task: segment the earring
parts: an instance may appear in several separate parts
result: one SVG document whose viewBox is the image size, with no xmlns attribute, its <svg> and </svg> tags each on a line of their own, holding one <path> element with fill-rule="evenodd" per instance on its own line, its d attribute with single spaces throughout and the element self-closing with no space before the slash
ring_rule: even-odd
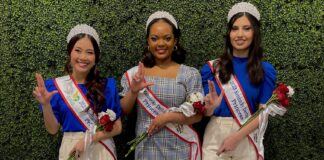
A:
<svg viewBox="0 0 324 160">
<path fill-rule="evenodd" d="M 150 50 L 150 48 L 148 44 L 147 49 L 149 52 Z"/>
<path fill-rule="evenodd" d="M 175 52 L 176 50 L 177 52 L 178 48 L 175 44 L 174 49 Z"/>
</svg>

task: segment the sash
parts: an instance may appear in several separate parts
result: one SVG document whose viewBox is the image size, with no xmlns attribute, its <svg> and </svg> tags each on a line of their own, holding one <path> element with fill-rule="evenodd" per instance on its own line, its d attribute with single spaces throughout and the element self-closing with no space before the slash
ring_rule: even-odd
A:
<svg viewBox="0 0 324 160">
<path fill-rule="evenodd" d="M 84 128 L 89 129 L 93 129 L 96 125 L 96 117 L 94 117 L 93 111 L 91 107 L 90 107 L 88 112 L 84 112 L 86 109 L 90 104 L 88 100 L 76 83 L 72 76 L 66 75 L 68 76 L 58 77 L 60 78 L 55 78 L 54 83 L 60 94 L 71 111 L 78 120 L 83 126 Z M 117 159 L 114 141 L 113 142 L 112 138 L 108 139 L 99 141 L 107 150 L 115 160 Z"/>
<path fill-rule="evenodd" d="M 215 75 L 214 77 L 220 89 L 224 91 L 224 98 L 233 116 L 233 117 L 238 125 L 241 126 L 247 121 L 252 114 L 252 110 L 248 102 L 244 92 L 241 86 L 241 85 L 235 75 L 232 75 L 230 79 L 226 84 L 222 84 L 219 79 L 218 77 L 218 73 L 215 73 L 213 66 L 214 60 L 210 61 L 208 61 L 208 64 L 211 70 Z M 247 136 L 249 140 L 253 145 L 255 149 L 256 153 L 256 159 L 259 160 L 264 160 L 264 155 L 263 151 L 258 148 L 260 142 L 258 140 L 258 129 L 256 129 Z"/>
<path fill-rule="evenodd" d="M 172 123 L 167 123 L 165 127 L 168 130 L 180 139 L 190 145 L 190 160 L 201 160 L 201 147 L 197 133 L 191 127 L 187 125 L 183 125 L 182 127 L 179 127 L 179 125 Z M 169 107 L 159 100 L 149 88 L 145 88 L 139 92 L 137 99 L 137 101 L 141 108 L 142 108 L 153 118 L 157 117 L 160 113 L 164 113 Z M 129 85 L 129 87 L 132 79 L 132 76 L 136 73 L 138 69 L 137 70 L 138 67 L 136 66 L 127 71 L 125 75 Z"/>
</svg>

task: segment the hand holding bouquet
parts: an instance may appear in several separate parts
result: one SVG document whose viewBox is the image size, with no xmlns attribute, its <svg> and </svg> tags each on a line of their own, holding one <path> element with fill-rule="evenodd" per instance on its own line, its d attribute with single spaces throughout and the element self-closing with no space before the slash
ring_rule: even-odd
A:
<svg viewBox="0 0 324 160">
<path fill-rule="evenodd" d="M 189 117 L 194 115 L 197 113 L 201 113 L 202 115 L 205 111 L 206 110 L 205 107 L 203 98 L 204 98 L 203 94 L 199 92 L 193 92 L 187 97 L 185 102 L 178 107 L 172 107 L 168 109 L 167 108 L 167 112 L 179 112 L 183 113 L 186 117 Z M 133 151 L 134 151 L 137 145 L 143 140 L 147 137 L 149 136 L 148 132 L 144 132 L 138 136 L 134 139 L 128 142 L 127 144 L 130 145 L 130 148 L 125 156 L 126 157 Z"/>
<path fill-rule="evenodd" d="M 112 131 L 114 124 L 116 120 L 116 116 L 115 112 L 109 109 L 107 109 L 106 112 L 100 112 L 98 115 L 98 120 L 94 130 L 92 127 L 89 132 L 89 130 L 86 131 L 84 139 L 84 142 L 86 142 L 84 145 L 85 151 L 83 156 L 89 157 L 91 151 L 89 151 L 91 147 L 90 146 L 92 142 L 92 136 L 95 132 L 99 131 L 103 131 L 108 132 Z M 71 153 L 68 159 L 69 160 L 74 160 L 80 155 L 75 155 L 76 153 L 75 151 Z"/>
<path fill-rule="evenodd" d="M 294 91 L 292 87 L 279 83 L 277 88 L 274 90 L 272 95 L 265 105 L 263 105 L 242 125 L 240 129 L 247 125 L 253 120 L 257 117 L 259 117 L 259 126 L 257 130 L 255 130 L 256 136 L 253 138 L 256 138 L 255 141 L 259 152 L 263 153 L 264 152 L 263 139 L 267 126 L 268 122 L 268 116 L 269 114 L 273 116 L 277 115 L 278 114 L 282 116 L 283 115 L 284 115 L 287 110 L 287 108 L 289 104 L 289 99 L 294 93 Z"/>
<path fill-rule="evenodd" d="M 270 115 L 274 116 L 277 114 L 281 115 L 282 116 L 286 111 L 289 105 L 289 98 L 294 94 L 294 90 L 291 86 L 287 86 L 281 83 L 279 83 L 277 88 L 274 90 L 272 95 L 270 98 L 263 107 L 260 107 L 244 124 L 240 127 L 242 128 L 248 124 L 254 119 L 261 113 L 265 111 L 267 109 Z"/>
</svg>

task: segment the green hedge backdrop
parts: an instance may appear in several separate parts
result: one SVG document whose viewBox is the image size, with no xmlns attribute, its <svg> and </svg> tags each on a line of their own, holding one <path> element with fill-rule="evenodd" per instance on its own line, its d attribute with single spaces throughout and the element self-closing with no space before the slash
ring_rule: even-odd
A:
<svg viewBox="0 0 324 160">
<path fill-rule="evenodd" d="M 32 95 L 32 91 L 35 85 L 35 80 L 34 76 L 37 71 L 47 78 L 64 75 L 64 65 L 66 57 L 66 37 L 70 29 L 77 24 L 84 23 L 91 25 L 100 33 L 102 57 L 100 67 L 103 75 L 115 77 L 119 82 L 123 72 L 136 64 L 140 58 L 145 40 L 145 24 L 149 15 L 155 11 L 162 10 L 171 12 L 176 18 L 182 31 L 181 43 L 189 53 L 186 60 L 186 64 L 200 69 L 207 60 L 216 58 L 222 52 L 227 13 L 230 7 L 238 1 L 230 0 L 199 1 L 191 0 L 181 1 L 165 0 L 161 1 L 95 0 L 77 0 L 63 1 L 41 0 L 2 0 L 0 6 L 0 113 L 0 159 L 57 159 L 60 142 L 62 134 L 58 134 L 54 136 L 49 135 L 44 128 L 43 119 L 38 106 Z M 274 65 L 278 72 L 278 82 L 283 82 L 296 88 L 296 92 L 287 113 L 282 117 L 271 117 L 264 141 L 265 145 L 265 158 L 272 160 L 305 159 L 324 160 L 324 140 L 323 123 L 324 119 L 323 94 L 324 79 L 323 28 L 324 2 L 320 0 L 309 0 L 305 1 L 297 0 L 253 0 L 252 2 L 260 9 L 263 34 L 263 43 L 266 53 L 265 59 Z M 133 130 L 129 118 L 124 118 L 123 122 L 125 131 L 120 136 L 116 137 L 119 159 L 124 159 L 123 156 L 128 148 L 124 143 L 127 138 L 131 137 L 127 131 Z"/>
</svg>

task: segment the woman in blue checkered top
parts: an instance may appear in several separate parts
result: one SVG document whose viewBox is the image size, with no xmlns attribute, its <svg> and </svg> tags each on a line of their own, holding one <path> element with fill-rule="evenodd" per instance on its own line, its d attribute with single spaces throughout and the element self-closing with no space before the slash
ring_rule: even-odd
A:
<svg viewBox="0 0 324 160">
<path fill-rule="evenodd" d="M 199 114 L 188 116 L 183 112 L 167 112 L 171 108 L 179 108 L 185 101 L 187 96 L 196 92 L 203 93 L 201 78 L 198 69 L 181 64 L 184 62 L 186 51 L 179 45 L 180 32 L 176 20 L 167 12 L 159 11 L 152 14 L 147 21 L 146 28 L 146 34 L 147 46 L 144 50 L 142 59 L 139 65 L 127 71 L 122 77 L 121 82 L 123 89 L 120 95 L 124 96 L 121 101 L 122 111 L 127 114 L 134 108 L 137 110 L 136 135 L 138 136 L 144 132 L 148 132 L 149 136 L 136 146 L 135 153 L 135 159 L 147 159 L 151 160 L 158 159 L 166 159 L 170 160 L 181 159 L 201 159 L 201 151 L 199 141 L 196 133 L 189 125 L 199 121 L 203 117 Z"/>
</svg>

